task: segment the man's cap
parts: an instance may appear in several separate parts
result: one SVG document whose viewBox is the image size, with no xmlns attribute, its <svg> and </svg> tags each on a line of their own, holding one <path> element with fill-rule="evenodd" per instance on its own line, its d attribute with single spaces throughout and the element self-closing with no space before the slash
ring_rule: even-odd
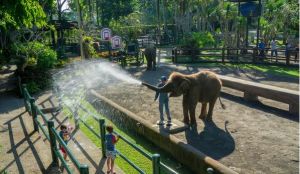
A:
<svg viewBox="0 0 300 174">
<path fill-rule="evenodd" d="M 161 81 L 167 81 L 167 80 L 166 76 L 161 76 Z"/>
</svg>

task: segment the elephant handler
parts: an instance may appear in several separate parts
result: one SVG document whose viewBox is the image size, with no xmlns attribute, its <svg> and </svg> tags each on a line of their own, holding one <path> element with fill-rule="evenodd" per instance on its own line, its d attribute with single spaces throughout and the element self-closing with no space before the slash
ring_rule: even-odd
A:
<svg viewBox="0 0 300 174">
<path fill-rule="evenodd" d="M 156 92 L 155 98 L 154 101 L 156 101 L 158 97 L 159 99 L 159 105 L 160 117 L 160 121 L 156 124 L 160 125 L 164 125 L 164 118 L 163 107 L 165 107 L 165 111 L 168 119 L 167 126 L 170 126 L 171 124 L 171 118 L 169 108 L 169 100 L 168 93 L 164 93 Z M 161 81 L 158 85 L 158 87 L 163 87 L 165 84 L 167 80 L 168 79 L 164 76 L 162 76 L 160 80 Z"/>
</svg>

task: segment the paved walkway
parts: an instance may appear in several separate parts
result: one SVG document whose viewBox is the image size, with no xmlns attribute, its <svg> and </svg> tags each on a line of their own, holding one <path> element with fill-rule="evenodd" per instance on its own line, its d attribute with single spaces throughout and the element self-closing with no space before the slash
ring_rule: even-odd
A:
<svg viewBox="0 0 300 174">
<path fill-rule="evenodd" d="M 15 96 L 11 93 L 0 93 L 0 173 L 6 171 L 9 173 L 26 173 L 30 174 L 41 173 L 62 173 L 59 168 L 50 167 L 52 161 L 49 142 L 42 133 L 34 132 L 33 129 L 32 117 L 25 111 L 23 100 Z M 97 147 L 79 130 L 73 132 L 73 139 L 69 142 L 68 146 L 81 164 L 88 164 L 90 173 L 106 173 L 106 160 L 102 158 L 101 150 Z M 37 102 L 41 108 L 46 108 L 53 107 L 55 102 L 51 96 L 49 92 L 38 97 L 37 98 Z M 60 124 L 69 122 L 69 118 L 61 113 L 50 113 L 46 116 L 55 122 L 55 127 L 58 128 Z M 70 160 L 69 165 L 74 173 L 78 173 Z M 116 173 L 124 173 L 117 166 L 116 168 Z M 63 173 L 67 173 L 65 169 Z"/>
</svg>

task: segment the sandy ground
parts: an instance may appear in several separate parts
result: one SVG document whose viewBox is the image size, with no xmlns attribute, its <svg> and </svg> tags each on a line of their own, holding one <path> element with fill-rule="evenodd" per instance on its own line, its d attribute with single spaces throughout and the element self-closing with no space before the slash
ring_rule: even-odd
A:
<svg viewBox="0 0 300 174">
<path fill-rule="evenodd" d="M 264 173 L 268 174 L 272 173 L 281 174 L 298 173 L 299 167 L 299 147 L 298 120 L 297 116 L 292 116 L 287 113 L 288 105 L 270 100 L 265 99 L 261 99 L 261 103 L 253 103 L 245 102 L 241 97 L 243 93 L 227 88 L 223 88 L 222 101 L 227 106 L 226 110 L 222 109 L 219 102 L 216 103 L 213 117 L 214 123 L 205 123 L 197 118 L 197 128 L 188 130 L 174 135 L 184 141 L 236 171 L 240 173 Z M 145 87 L 137 85 L 130 85 L 121 83 L 112 85 L 104 89 L 98 89 L 98 92 L 131 111 L 142 117 L 152 123 L 155 123 L 159 118 L 158 103 L 153 101 L 155 93 Z M 298 90 L 298 79 L 276 76 L 253 71 L 247 71 L 239 69 L 228 69 L 212 68 L 211 70 L 219 74 L 235 77 L 291 89 Z M 179 71 L 185 73 L 192 73 L 201 70 L 201 68 L 167 64 L 163 64 L 155 71 L 145 71 L 145 67 L 133 68 L 126 69 L 138 79 L 153 84 L 157 84 L 158 80 L 161 75 L 168 75 L 173 71 Z M 182 97 L 170 98 L 170 108 L 172 117 L 181 120 L 183 119 L 182 112 Z M 196 116 L 200 115 L 200 103 L 196 110 Z"/>
</svg>

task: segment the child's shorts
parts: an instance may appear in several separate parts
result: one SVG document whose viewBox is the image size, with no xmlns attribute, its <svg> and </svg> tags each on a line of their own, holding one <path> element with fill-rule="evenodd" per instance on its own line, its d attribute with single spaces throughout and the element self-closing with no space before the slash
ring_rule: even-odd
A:
<svg viewBox="0 0 300 174">
<path fill-rule="evenodd" d="M 112 151 L 106 150 L 106 157 L 109 158 L 113 159 L 113 161 L 116 157 L 117 153 L 116 151 Z"/>
<path fill-rule="evenodd" d="M 67 153 L 63 146 L 60 146 L 60 149 L 64 155 L 65 154 Z"/>
</svg>

